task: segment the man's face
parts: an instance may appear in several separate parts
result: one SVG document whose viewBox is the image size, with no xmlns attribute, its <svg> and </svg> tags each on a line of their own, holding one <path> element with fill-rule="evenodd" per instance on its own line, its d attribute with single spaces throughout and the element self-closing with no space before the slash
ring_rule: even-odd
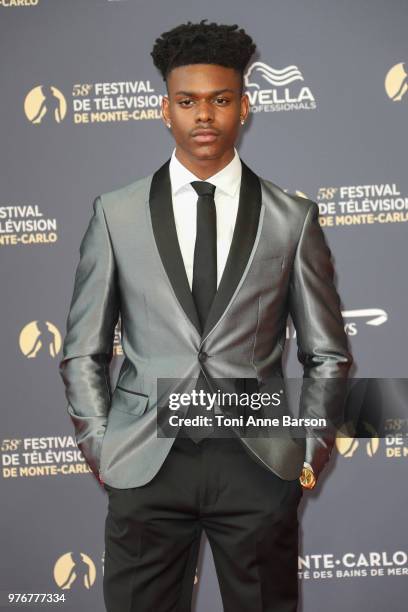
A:
<svg viewBox="0 0 408 612">
<path fill-rule="evenodd" d="M 174 68 L 169 74 L 167 80 L 168 96 L 163 98 L 162 110 L 165 121 L 171 123 L 171 130 L 178 149 L 182 149 L 185 155 L 198 161 L 220 158 L 233 147 L 239 132 L 240 119 L 246 119 L 249 108 L 249 102 L 246 93 L 241 97 L 240 86 L 240 74 L 233 69 L 211 64 L 193 64 Z"/>
</svg>

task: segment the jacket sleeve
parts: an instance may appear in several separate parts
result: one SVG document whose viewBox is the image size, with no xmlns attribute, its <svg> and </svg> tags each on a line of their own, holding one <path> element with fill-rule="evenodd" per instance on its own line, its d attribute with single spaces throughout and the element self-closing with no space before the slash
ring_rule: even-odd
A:
<svg viewBox="0 0 408 612">
<path fill-rule="evenodd" d="M 67 409 L 74 426 L 76 442 L 93 473 L 99 478 L 100 452 L 111 401 L 111 390 L 109 366 L 113 353 L 114 330 L 119 316 L 119 298 L 115 260 L 100 195 L 93 201 L 93 213 L 80 245 L 80 259 L 76 270 L 73 293 L 66 325 L 66 333 L 63 344 L 63 358 L 59 364 L 59 371 L 65 386 L 65 394 L 68 401 Z"/>
<path fill-rule="evenodd" d="M 328 460 L 335 440 L 336 432 L 342 423 L 348 373 L 353 361 L 349 348 L 340 307 L 340 300 L 333 281 L 334 269 L 331 259 L 331 253 L 318 219 L 319 215 L 318 204 L 309 200 L 310 206 L 305 218 L 294 259 L 289 291 L 289 309 L 296 331 L 298 348 L 297 353 L 298 359 L 303 366 L 303 381 L 300 402 L 300 416 L 304 418 L 325 418 L 327 426 L 306 428 L 307 433 L 305 462 L 310 463 L 317 477 Z"/>
</svg>

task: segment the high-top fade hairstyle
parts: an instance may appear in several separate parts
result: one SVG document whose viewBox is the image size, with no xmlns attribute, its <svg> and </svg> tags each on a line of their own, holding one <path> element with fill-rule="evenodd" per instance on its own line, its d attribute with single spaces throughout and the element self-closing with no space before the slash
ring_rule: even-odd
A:
<svg viewBox="0 0 408 612">
<path fill-rule="evenodd" d="M 223 25 L 215 23 L 205 23 L 208 19 L 204 19 L 197 23 L 193 23 L 189 21 L 163 33 L 155 42 L 151 55 L 155 66 L 157 67 L 165 81 L 171 70 L 179 66 L 202 63 L 207 64 L 214 64 L 234 69 L 241 75 L 241 95 L 243 90 L 243 76 L 245 67 L 256 50 L 256 46 L 252 39 L 242 28 L 238 30 L 238 25 Z"/>
</svg>

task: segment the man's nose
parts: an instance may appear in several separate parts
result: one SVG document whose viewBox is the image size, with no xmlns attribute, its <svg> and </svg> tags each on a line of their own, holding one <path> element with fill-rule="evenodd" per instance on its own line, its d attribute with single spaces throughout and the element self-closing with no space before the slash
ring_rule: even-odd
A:
<svg viewBox="0 0 408 612">
<path fill-rule="evenodd" d="M 213 121 L 213 110 L 211 104 L 204 101 L 203 101 L 197 105 L 196 109 L 196 121 L 198 121 L 202 123 L 209 122 Z"/>
</svg>

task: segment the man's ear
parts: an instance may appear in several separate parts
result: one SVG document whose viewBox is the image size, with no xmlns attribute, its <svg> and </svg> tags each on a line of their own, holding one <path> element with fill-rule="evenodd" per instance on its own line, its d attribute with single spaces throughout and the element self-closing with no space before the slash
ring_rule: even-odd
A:
<svg viewBox="0 0 408 612">
<path fill-rule="evenodd" d="M 244 93 L 241 97 L 241 116 L 246 120 L 249 114 L 249 109 L 250 105 L 249 100 L 247 93 Z"/>
<path fill-rule="evenodd" d="M 169 104 L 169 100 L 168 96 L 163 96 L 162 101 L 161 108 L 161 112 L 164 123 L 167 124 L 169 121 L 168 112 Z"/>
</svg>

